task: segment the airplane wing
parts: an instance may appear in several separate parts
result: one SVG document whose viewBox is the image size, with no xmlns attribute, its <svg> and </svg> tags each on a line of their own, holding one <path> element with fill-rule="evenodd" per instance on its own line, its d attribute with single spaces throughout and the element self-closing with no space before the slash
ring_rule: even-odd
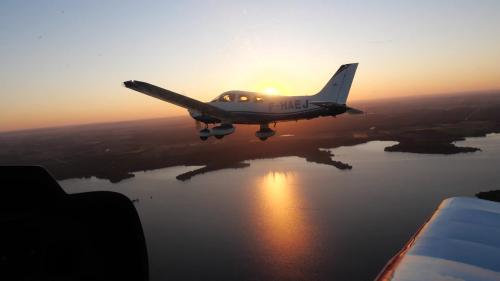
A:
<svg viewBox="0 0 500 281">
<path fill-rule="evenodd" d="M 221 119 L 231 119 L 232 115 L 230 112 L 221 109 L 211 105 L 188 97 L 156 86 L 142 81 L 131 80 L 124 82 L 125 87 L 159 99 L 176 105 L 184 108 L 199 111 L 200 113 L 215 117 Z"/>
<path fill-rule="evenodd" d="M 453 197 L 443 201 L 431 217 L 397 254 L 390 260 L 375 280 L 382 281 L 423 280 L 427 281 L 460 280 L 500 280 L 500 251 L 499 247 L 500 221 L 500 203 L 475 198 L 459 197 Z"/>
<path fill-rule="evenodd" d="M 358 109 L 357 109 L 343 105 L 337 104 L 339 103 L 324 101 L 311 101 L 310 104 L 330 109 L 330 108 L 345 107 L 347 113 L 355 115 L 356 114 L 363 114 L 364 112 Z"/>
</svg>

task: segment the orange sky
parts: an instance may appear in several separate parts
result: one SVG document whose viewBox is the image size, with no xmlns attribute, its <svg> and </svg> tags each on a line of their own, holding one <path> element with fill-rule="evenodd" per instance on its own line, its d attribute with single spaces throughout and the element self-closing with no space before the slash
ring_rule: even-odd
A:
<svg viewBox="0 0 500 281">
<path fill-rule="evenodd" d="M 272 88 L 285 95 L 315 94 L 343 63 L 360 62 L 349 100 L 373 99 L 401 96 L 500 89 L 500 16 L 500 1 L 478 1 L 420 1 L 413 3 L 398 1 L 307 2 L 286 4 L 261 2 L 250 3 L 218 2 L 149 3 L 139 7 L 128 1 L 113 2 L 87 1 L 83 3 L 54 2 L 25 5 L 21 3 L 0 3 L 0 25 L 7 27 L 0 29 L 0 38 L 10 38 L 0 43 L 0 82 L 2 86 L 0 108 L 0 131 L 84 123 L 102 122 L 182 115 L 185 110 L 126 89 L 120 84 L 127 79 L 143 80 L 206 101 L 225 91 L 234 89 L 256 91 Z"/>
</svg>

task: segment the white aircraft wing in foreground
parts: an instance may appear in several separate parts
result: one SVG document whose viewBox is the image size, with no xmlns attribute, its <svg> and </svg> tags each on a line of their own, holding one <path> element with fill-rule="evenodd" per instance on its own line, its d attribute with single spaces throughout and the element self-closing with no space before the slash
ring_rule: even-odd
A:
<svg viewBox="0 0 500 281">
<path fill-rule="evenodd" d="M 451 280 L 474 281 L 487 281 L 500 280 L 500 203 L 473 198 L 461 197 L 445 199 L 432 216 L 407 244 L 385 267 L 375 281 L 438 281 Z"/>
</svg>

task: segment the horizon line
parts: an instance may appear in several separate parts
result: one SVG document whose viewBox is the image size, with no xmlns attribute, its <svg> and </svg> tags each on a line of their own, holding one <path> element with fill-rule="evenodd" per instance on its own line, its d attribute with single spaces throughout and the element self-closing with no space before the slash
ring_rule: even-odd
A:
<svg viewBox="0 0 500 281">
<path fill-rule="evenodd" d="M 144 121 L 149 121 L 163 119 L 173 119 L 177 118 L 184 117 L 188 118 L 188 115 L 182 115 L 161 116 L 148 118 L 131 119 L 127 119 L 111 121 L 84 122 L 71 124 L 48 126 L 33 127 L 10 130 L 0 130 L 0 134 L 4 134 L 17 133 L 47 130 L 58 129 L 65 129 L 75 127 L 79 127 L 117 124 L 122 123 L 126 123 Z M 490 89 L 488 90 L 474 90 L 458 92 L 446 92 L 423 94 L 418 94 L 406 95 L 391 97 L 382 97 L 366 98 L 352 101 L 353 103 L 364 102 L 373 102 L 383 100 L 393 100 L 415 98 L 423 98 L 445 96 L 452 96 L 469 95 L 473 93 L 486 94 L 500 94 L 500 89 Z M 292 96 L 285 96 L 288 97 L 294 97 Z"/>
</svg>

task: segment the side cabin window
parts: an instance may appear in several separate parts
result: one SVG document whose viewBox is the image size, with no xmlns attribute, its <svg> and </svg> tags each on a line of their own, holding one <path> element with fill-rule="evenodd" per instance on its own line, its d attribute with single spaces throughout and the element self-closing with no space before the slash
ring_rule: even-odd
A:
<svg viewBox="0 0 500 281">
<path fill-rule="evenodd" d="M 261 96 L 256 96 L 255 98 L 255 102 L 258 103 L 264 102 L 264 98 Z"/>
<path fill-rule="evenodd" d="M 219 100 L 221 102 L 233 102 L 235 97 L 234 94 L 225 94 L 221 96 Z"/>
<path fill-rule="evenodd" d="M 238 101 L 241 102 L 249 102 L 250 100 L 250 98 L 246 95 L 239 95 L 239 97 Z"/>
</svg>

